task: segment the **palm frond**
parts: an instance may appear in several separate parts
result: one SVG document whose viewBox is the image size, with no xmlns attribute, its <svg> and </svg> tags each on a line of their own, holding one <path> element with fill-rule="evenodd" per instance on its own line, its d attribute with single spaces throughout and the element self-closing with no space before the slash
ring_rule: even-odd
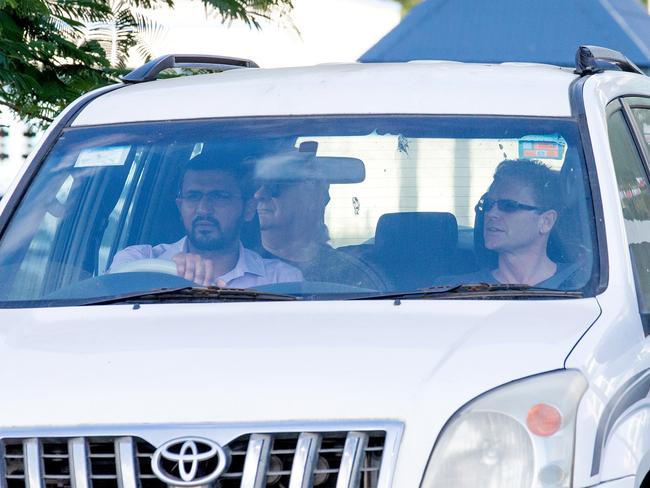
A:
<svg viewBox="0 0 650 488">
<path fill-rule="evenodd" d="M 77 33 L 82 32 L 83 24 L 66 18 L 58 17 L 51 16 L 49 20 L 57 30 L 67 37 L 74 37 Z"/>
<path fill-rule="evenodd" d="M 261 21 L 273 18 L 281 18 L 287 15 L 289 11 L 293 8 L 293 4 L 292 0 L 201 0 L 207 8 L 209 12 L 220 17 L 223 22 L 242 21 L 252 28 L 261 29 Z"/>
<path fill-rule="evenodd" d="M 135 49 L 138 55 L 147 63 L 154 55 L 154 46 L 159 45 L 166 36 L 168 32 L 167 27 L 159 23 L 144 13 L 140 12 L 135 14 L 137 29 Z"/>
<path fill-rule="evenodd" d="M 86 22 L 96 22 L 104 20 L 111 15 L 111 7 L 107 0 L 42 0 L 53 17 L 63 17 L 74 18 Z"/>
<path fill-rule="evenodd" d="M 127 62 L 129 49 L 136 44 L 137 26 L 137 22 L 132 12 L 128 2 L 123 0 L 113 0 L 110 2 L 111 10 L 111 16 L 101 22 L 87 23 L 85 36 L 88 41 L 95 41 L 101 46 L 112 66 L 118 68 L 124 68 Z"/>
</svg>

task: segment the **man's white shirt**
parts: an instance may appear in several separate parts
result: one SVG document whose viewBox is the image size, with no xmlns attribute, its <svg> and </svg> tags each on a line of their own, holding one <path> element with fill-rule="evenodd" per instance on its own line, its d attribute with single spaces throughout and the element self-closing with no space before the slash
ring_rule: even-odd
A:
<svg viewBox="0 0 650 488">
<path fill-rule="evenodd" d="M 240 241 L 239 246 L 239 257 L 233 269 L 215 279 L 215 283 L 220 280 L 225 281 L 225 286 L 233 288 L 246 288 L 275 283 L 303 281 L 303 276 L 300 270 L 288 264 L 277 259 L 266 259 L 250 249 L 246 249 Z M 178 241 L 170 244 L 160 244 L 155 246 L 147 245 L 138 245 L 130 246 L 118 252 L 113 259 L 111 267 L 115 268 L 132 261 L 144 259 L 160 259 L 171 260 L 176 254 L 189 252 L 186 236 Z"/>
</svg>

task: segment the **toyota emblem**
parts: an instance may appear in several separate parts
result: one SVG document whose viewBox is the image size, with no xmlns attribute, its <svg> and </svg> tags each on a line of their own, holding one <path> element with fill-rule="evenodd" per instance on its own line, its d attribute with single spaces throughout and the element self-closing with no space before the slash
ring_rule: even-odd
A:
<svg viewBox="0 0 650 488">
<path fill-rule="evenodd" d="M 157 448 L 152 457 L 152 469 L 158 478 L 169 485 L 188 487 L 207 484 L 215 480 L 227 469 L 228 457 L 222 447 L 217 443 L 207 439 L 194 437 L 186 437 L 169 441 Z"/>
</svg>

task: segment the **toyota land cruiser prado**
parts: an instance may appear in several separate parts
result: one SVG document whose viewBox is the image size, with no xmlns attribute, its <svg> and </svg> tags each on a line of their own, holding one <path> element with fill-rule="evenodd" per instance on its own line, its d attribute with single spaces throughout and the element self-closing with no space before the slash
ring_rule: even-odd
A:
<svg viewBox="0 0 650 488">
<path fill-rule="evenodd" d="M 0 205 L 0 434 L 0 488 L 147 488 L 196 486 L 222 488 L 417 488 L 632 487 L 650 486 L 650 101 L 650 80 L 622 54 L 604 48 L 581 46 L 575 68 L 515 63 L 487 65 L 440 62 L 329 65 L 261 70 L 252 61 L 205 56 L 164 56 L 124 76 L 123 83 L 93 91 L 67 108 L 51 126 Z M 161 70 L 180 67 L 218 67 L 217 73 L 158 79 Z"/>
</svg>

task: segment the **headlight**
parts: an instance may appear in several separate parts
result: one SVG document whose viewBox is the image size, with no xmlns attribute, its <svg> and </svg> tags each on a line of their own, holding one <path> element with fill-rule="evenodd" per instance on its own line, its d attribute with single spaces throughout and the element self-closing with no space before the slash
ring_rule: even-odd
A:
<svg viewBox="0 0 650 488">
<path fill-rule="evenodd" d="M 572 475 L 576 409 L 588 383 L 580 372 L 572 370 L 564 370 L 532 377 L 505 385 L 489 392 L 472 401 L 453 416 L 445 427 L 435 446 L 427 468 L 422 488 L 503 488 L 507 487 L 528 488 L 551 488 L 570 487 Z"/>
</svg>

